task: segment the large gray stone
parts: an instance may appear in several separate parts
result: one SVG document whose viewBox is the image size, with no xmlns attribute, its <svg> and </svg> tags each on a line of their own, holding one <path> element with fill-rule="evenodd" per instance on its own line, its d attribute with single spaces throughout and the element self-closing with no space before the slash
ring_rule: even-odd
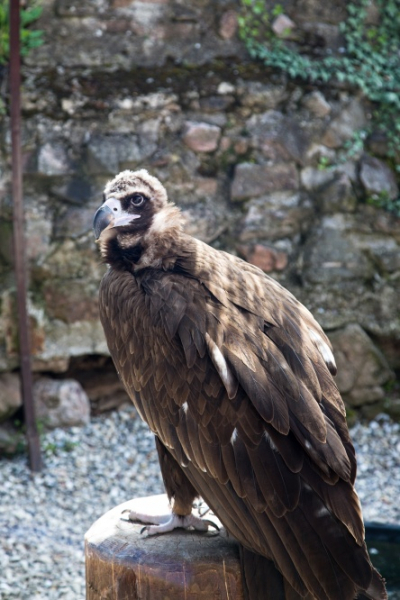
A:
<svg viewBox="0 0 400 600">
<path fill-rule="evenodd" d="M 288 161 L 293 160 L 302 165 L 310 141 L 308 135 L 305 130 L 301 128 L 295 120 L 275 110 L 270 110 L 261 114 L 254 115 L 246 122 L 246 128 L 251 137 L 253 145 L 261 150 L 264 155 L 275 162 L 282 160 Z"/>
<path fill-rule="evenodd" d="M 137 164 L 150 156 L 157 148 L 159 124 L 157 119 L 142 122 L 135 130 L 135 133 L 127 132 L 97 133 L 92 135 L 87 147 L 88 155 L 87 165 L 92 174 L 102 174 L 107 173 L 114 174 L 125 168 L 134 168 Z"/>
<path fill-rule="evenodd" d="M 352 138 L 355 132 L 365 127 L 367 122 L 364 108 L 360 100 L 353 98 L 349 102 L 331 122 L 328 127 L 322 139 L 322 143 L 331 148 L 338 148 L 342 146 L 344 142 Z"/>
<path fill-rule="evenodd" d="M 300 177 L 302 186 L 307 190 L 310 191 L 317 189 L 333 180 L 335 176 L 332 170 L 328 169 L 320 169 L 308 166 L 301 170 Z"/>
<path fill-rule="evenodd" d="M 280 102 L 288 95 L 287 91 L 283 85 L 266 84 L 258 81 L 239 81 L 238 86 L 238 91 L 241 98 L 242 104 L 246 107 L 253 109 L 261 109 L 264 111 L 270 109 L 275 109 Z"/>
<path fill-rule="evenodd" d="M 108 355 L 108 349 L 104 337 L 102 326 L 98 320 L 95 321 L 88 319 L 67 323 L 57 319 L 51 320 L 48 317 L 43 324 L 38 323 L 35 335 L 38 341 L 32 360 L 32 366 L 34 371 L 48 371 L 58 373 L 67 371 L 70 357 L 92 354 Z"/>
<path fill-rule="evenodd" d="M 326 184 L 331 182 L 341 175 L 345 175 L 353 185 L 354 184 L 358 183 L 357 170 L 357 164 L 353 161 L 348 161 L 344 164 L 337 165 L 333 168 L 316 168 L 312 166 L 308 166 L 302 169 L 300 173 L 301 185 L 308 191 L 318 191 Z M 310 154 L 317 153 L 320 157 L 323 156 L 334 162 L 335 157 L 330 155 L 330 150 L 323 146 L 319 147 L 317 146 L 310 147 Z"/>
<path fill-rule="evenodd" d="M 287 190 L 294 190 L 298 189 L 299 181 L 297 169 L 293 163 L 279 163 L 272 166 L 249 163 L 240 163 L 236 168 L 231 192 L 232 200 L 238 201 L 259 196 L 276 191 Z"/>
<path fill-rule="evenodd" d="M 305 22 L 300 26 L 304 33 L 305 41 L 304 39 L 305 44 L 314 45 L 315 50 L 314 51 L 319 54 L 323 53 L 324 49 L 328 47 L 331 52 L 336 52 L 346 43 L 338 25 L 319 22 Z"/>
<path fill-rule="evenodd" d="M 315 192 L 315 197 L 318 204 L 324 214 L 334 214 L 340 212 L 354 212 L 357 205 L 357 198 L 352 183 L 347 175 L 343 173 L 335 176 L 333 180 L 328 182 Z"/>
<path fill-rule="evenodd" d="M 48 142 L 39 148 L 37 159 L 37 173 L 48 176 L 63 175 L 70 173 L 73 168 L 66 149 L 61 142 Z"/>
<path fill-rule="evenodd" d="M 394 379 L 394 375 L 383 355 L 362 328 L 357 324 L 350 324 L 344 329 L 329 334 L 338 368 L 338 372 L 336 380 L 340 391 L 343 395 L 346 402 L 351 406 L 358 407 L 378 401 L 384 397 L 384 385 Z"/>
<path fill-rule="evenodd" d="M 376 265 L 378 273 L 392 274 L 400 271 L 400 244 L 392 236 L 373 233 L 367 235 L 355 232 L 352 237 L 354 242 L 357 247 L 364 251 L 364 253 L 370 257 Z"/>
<path fill-rule="evenodd" d="M 246 206 L 246 213 L 242 221 L 239 237 L 241 242 L 250 242 L 254 240 L 258 240 L 273 241 L 284 238 L 296 239 L 299 234 L 310 226 L 310 223 L 313 218 L 313 209 L 310 203 L 299 194 L 291 192 L 277 192 L 249 201 Z"/>
<path fill-rule="evenodd" d="M 119 171 L 122 161 L 128 161 L 134 163 L 138 163 L 142 158 L 142 153 L 139 144 L 138 138 L 135 134 L 131 135 L 127 134 L 97 134 L 92 136 L 88 145 L 88 166 L 92 174 L 101 174 L 105 173 L 114 174 Z"/>
<path fill-rule="evenodd" d="M 325 280 L 318 272 L 321 279 L 319 283 L 309 281 L 309 274 L 302 266 L 300 260 L 298 274 L 304 285 L 290 287 L 296 296 L 309 308 L 324 329 L 331 330 L 344 327 L 350 323 L 357 323 L 366 331 L 379 340 L 386 339 L 391 340 L 394 348 L 391 362 L 394 366 L 399 363 L 399 358 L 395 354 L 399 354 L 400 324 L 400 306 L 398 300 L 400 292 L 400 283 L 396 277 L 390 278 L 380 277 L 373 267 L 371 277 L 364 281 L 363 276 L 340 278 L 338 272 L 333 274 L 338 277 L 329 281 L 329 272 Z"/>
<path fill-rule="evenodd" d="M 69 379 L 61 380 L 56 380 L 49 378 L 42 377 L 35 382 L 33 390 L 36 412 L 36 418 L 40 422 L 47 428 L 51 429 L 59 427 L 80 426 L 86 425 L 90 419 L 90 405 L 88 397 L 81 386 L 77 381 Z"/>
<path fill-rule="evenodd" d="M 354 282 L 356 280 L 368 281 L 374 276 L 374 266 L 361 249 L 353 240 L 347 229 L 347 224 L 342 214 L 323 217 L 320 225 L 308 239 L 303 252 L 303 267 L 302 274 L 305 281 L 310 284 L 322 283 L 326 285 L 337 286 L 344 281 Z"/>
<path fill-rule="evenodd" d="M 93 193 L 92 186 L 92 182 L 88 179 L 78 176 L 67 178 L 63 182 L 58 182 L 53 186 L 51 191 L 60 199 L 70 204 L 78 206 L 82 209 L 82 205 L 86 203 Z"/>
<path fill-rule="evenodd" d="M 395 174 L 385 162 L 377 158 L 366 155 L 363 158 L 361 162 L 360 179 L 368 196 L 375 196 L 380 197 L 384 196 L 393 200 L 397 198 L 399 193 L 399 189 L 396 180 Z"/>
<path fill-rule="evenodd" d="M 295 11 L 293 15 L 294 20 L 298 22 L 306 22 L 310 21 L 319 22 L 324 22 L 338 24 L 344 21 L 347 17 L 346 3 L 345 0 L 340 0 L 334 3 L 326 2 L 319 0 L 298 0 L 295 5 Z"/>
<path fill-rule="evenodd" d="M 22 404 L 21 388 L 19 376 L 13 373 L 4 373 L 0 375 L 0 423 L 13 415 Z"/>
</svg>

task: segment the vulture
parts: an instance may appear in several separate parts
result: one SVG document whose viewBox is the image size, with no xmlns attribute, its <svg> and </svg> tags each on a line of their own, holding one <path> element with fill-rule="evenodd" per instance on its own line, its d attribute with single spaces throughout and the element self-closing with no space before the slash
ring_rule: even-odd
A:
<svg viewBox="0 0 400 600">
<path fill-rule="evenodd" d="M 227 530 L 240 543 L 244 590 L 250 600 L 348 600 L 359 599 L 382 600 L 387 597 L 383 580 L 371 564 L 364 539 L 364 527 L 359 499 L 355 490 L 356 459 L 346 422 L 344 405 L 333 377 L 336 367 L 329 340 L 309 311 L 284 287 L 256 267 L 185 234 L 183 217 L 178 207 L 168 200 L 167 192 L 159 180 L 143 170 L 121 172 L 105 186 L 103 203 L 95 214 L 93 226 L 103 260 L 110 266 L 99 287 L 100 316 L 110 352 L 120 377 L 139 414 L 154 433 L 163 480 L 172 508 L 171 514 L 153 518 L 135 513 L 129 518 L 146 523 L 147 535 L 166 532 L 182 526 L 206 531 L 210 523 L 192 514 L 193 501 L 200 496 L 212 509 Z"/>
</svg>

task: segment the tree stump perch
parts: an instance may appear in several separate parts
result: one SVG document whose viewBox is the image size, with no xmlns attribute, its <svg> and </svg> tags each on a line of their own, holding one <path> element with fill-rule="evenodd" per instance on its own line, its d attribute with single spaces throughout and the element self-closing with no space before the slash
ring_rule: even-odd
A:
<svg viewBox="0 0 400 600">
<path fill-rule="evenodd" d="M 233 539 L 227 537 L 225 531 L 202 533 L 178 529 L 171 533 L 148 537 L 139 533 L 144 525 L 129 522 L 121 519 L 121 512 L 126 509 L 144 512 L 151 514 L 165 514 L 170 511 L 166 494 L 146 498 L 131 500 L 112 509 L 95 522 L 85 535 L 86 585 L 86 600 L 243 600 L 243 596 L 238 543 Z M 219 525 L 218 519 L 211 517 Z"/>
</svg>

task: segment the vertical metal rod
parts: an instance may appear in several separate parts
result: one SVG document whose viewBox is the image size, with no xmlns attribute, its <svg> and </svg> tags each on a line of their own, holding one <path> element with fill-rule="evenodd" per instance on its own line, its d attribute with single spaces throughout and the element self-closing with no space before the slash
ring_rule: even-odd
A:
<svg viewBox="0 0 400 600">
<path fill-rule="evenodd" d="M 40 471 L 42 466 L 40 448 L 40 443 L 36 424 L 32 388 L 31 356 L 30 349 L 29 327 L 27 310 L 26 255 L 24 229 L 22 190 L 21 118 L 20 109 L 20 11 L 19 0 L 10 0 L 10 78 L 11 112 L 12 164 L 13 229 L 14 239 L 14 264 L 17 287 L 17 303 L 19 330 L 19 340 L 20 362 L 27 442 L 28 446 L 30 469 L 35 472 Z"/>
</svg>

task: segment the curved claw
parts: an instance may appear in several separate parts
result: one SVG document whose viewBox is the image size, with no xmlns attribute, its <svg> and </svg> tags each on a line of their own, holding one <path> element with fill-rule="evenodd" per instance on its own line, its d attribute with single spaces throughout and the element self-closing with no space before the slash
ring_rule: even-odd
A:
<svg viewBox="0 0 400 600">
<path fill-rule="evenodd" d="M 121 516 L 120 515 L 120 520 L 127 522 L 133 523 L 132 522 L 129 518 L 124 518 Z M 124 509 L 121 513 L 122 516 L 125 513 L 129 513 L 131 512 L 130 509 Z"/>
<path fill-rule="evenodd" d="M 125 519 L 125 517 L 120 517 L 119 520 L 122 521 L 126 521 L 128 523 L 132 523 L 132 521 L 128 518 L 129 519 Z M 130 508 L 124 508 L 126 509 L 122 511 L 121 514 L 122 515 L 127 512 L 132 512 L 128 509 Z"/>
<path fill-rule="evenodd" d="M 207 524 L 209 526 L 214 527 L 216 531 L 220 531 L 220 529 L 218 525 L 210 520 L 203 520 L 203 522 Z"/>
</svg>

